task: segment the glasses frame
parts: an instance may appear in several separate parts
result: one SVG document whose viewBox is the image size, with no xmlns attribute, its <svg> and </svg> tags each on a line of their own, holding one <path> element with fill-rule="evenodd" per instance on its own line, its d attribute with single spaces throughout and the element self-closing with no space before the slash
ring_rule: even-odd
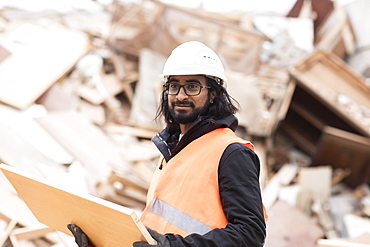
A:
<svg viewBox="0 0 370 247">
<path fill-rule="evenodd" d="M 179 91 L 180 93 L 181 88 L 183 88 L 186 95 L 189 96 L 196 96 L 200 94 L 202 89 L 205 88 L 211 89 L 210 88 L 212 87 L 208 86 L 205 86 L 195 83 L 181 85 L 176 83 L 166 83 L 166 84 L 162 86 L 165 87 L 166 92 L 167 90 L 167 95 L 178 95 Z M 200 87 L 199 92 L 196 94 L 191 94 L 189 95 L 186 90 L 185 86 L 187 86 L 188 85 L 196 85 Z M 178 91 L 175 93 L 169 93 L 169 88 L 170 84 L 175 84 L 179 86 Z"/>
</svg>

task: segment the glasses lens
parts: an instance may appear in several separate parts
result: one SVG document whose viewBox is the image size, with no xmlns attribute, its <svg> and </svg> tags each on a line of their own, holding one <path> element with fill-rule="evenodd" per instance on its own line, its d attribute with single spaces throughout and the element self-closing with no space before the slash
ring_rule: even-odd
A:
<svg viewBox="0 0 370 247">
<path fill-rule="evenodd" d="M 198 95 L 200 93 L 200 89 L 201 89 L 200 85 L 196 84 L 188 84 L 186 85 L 185 86 L 186 91 L 185 89 L 187 95 L 190 96 Z"/>
<path fill-rule="evenodd" d="M 168 88 L 168 93 L 171 95 L 176 95 L 179 91 L 180 86 L 179 84 L 169 83 Z"/>
</svg>

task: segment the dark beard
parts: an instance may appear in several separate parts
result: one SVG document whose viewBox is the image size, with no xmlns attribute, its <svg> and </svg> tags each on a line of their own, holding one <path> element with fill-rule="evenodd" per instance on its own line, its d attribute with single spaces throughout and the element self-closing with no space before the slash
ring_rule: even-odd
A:
<svg viewBox="0 0 370 247">
<path fill-rule="evenodd" d="M 209 105 L 208 99 L 205 105 L 201 108 L 197 109 L 191 113 L 187 114 L 186 111 L 178 110 L 177 113 L 174 110 L 174 106 L 177 105 L 188 105 L 192 107 L 194 110 L 194 104 L 191 102 L 187 101 L 179 102 L 181 101 L 176 101 L 172 103 L 172 107 L 169 108 L 169 111 L 175 122 L 179 124 L 185 124 L 192 123 L 201 115 L 203 115 L 208 111 Z"/>
</svg>

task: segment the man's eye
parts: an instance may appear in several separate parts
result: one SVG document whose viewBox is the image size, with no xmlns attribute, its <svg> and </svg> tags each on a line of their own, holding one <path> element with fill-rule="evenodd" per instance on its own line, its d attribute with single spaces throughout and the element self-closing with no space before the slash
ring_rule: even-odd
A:
<svg viewBox="0 0 370 247">
<path fill-rule="evenodd" d="M 189 89 L 198 89 L 199 87 L 199 85 L 195 84 L 190 84 L 186 87 Z"/>
<path fill-rule="evenodd" d="M 168 87 L 176 89 L 178 88 L 178 85 L 176 84 L 170 84 L 171 85 Z"/>
</svg>

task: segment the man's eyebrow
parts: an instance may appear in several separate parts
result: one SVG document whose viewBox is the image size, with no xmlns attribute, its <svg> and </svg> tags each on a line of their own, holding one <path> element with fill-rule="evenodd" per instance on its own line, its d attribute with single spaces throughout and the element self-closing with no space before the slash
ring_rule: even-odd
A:
<svg viewBox="0 0 370 247">
<path fill-rule="evenodd" d="M 199 80 L 195 79 L 189 79 L 184 81 L 187 83 L 196 83 L 201 84 L 201 82 Z M 175 78 L 170 78 L 168 82 L 170 83 L 173 82 L 178 82 L 181 81 Z"/>
<path fill-rule="evenodd" d="M 199 80 L 195 79 L 188 79 L 190 80 L 185 80 L 185 82 L 193 82 L 201 84 L 201 82 Z"/>
<path fill-rule="evenodd" d="M 179 82 L 179 80 L 174 78 L 170 78 L 168 82 Z"/>
</svg>

